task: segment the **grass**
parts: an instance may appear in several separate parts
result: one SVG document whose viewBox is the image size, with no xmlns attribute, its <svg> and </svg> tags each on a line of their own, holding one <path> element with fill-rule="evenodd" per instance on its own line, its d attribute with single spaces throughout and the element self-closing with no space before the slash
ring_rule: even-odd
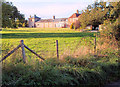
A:
<svg viewBox="0 0 120 87">
<path fill-rule="evenodd" d="M 25 50 L 27 63 L 23 65 L 21 53 L 21 49 L 18 50 L 4 61 L 2 69 L 3 73 L 2 75 L 3 85 L 13 85 L 17 86 L 24 85 L 32 85 L 39 86 L 37 85 L 43 86 L 47 85 L 51 86 L 60 85 L 78 85 L 87 87 L 89 84 L 89 87 L 99 87 L 106 83 L 111 81 L 116 80 L 120 77 L 118 67 L 116 60 L 118 60 L 118 56 L 117 53 L 118 51 L 117 46 L 115 40 L 111 40 L 104 38 L 97 37 L 97 57 L 94 56 L 94 37 L 96 33 L 88 32 L 81 32 L 65 28 L 55 29 L 56 28 L 51 29 L 33 28 L 22 28 L 18 29 L 3 29 L 2 34 L 2 55 L 4 56 L 10 51 L 18 45 L 20 40 L 24 40 L 25 45 L 26 45 L 30 48 L 36 52 L 41 56 L 47 60 L 43 61 L 42 61 L 33 54 L 27 50 Z M 58 40 L 59 44 L 59 50 L 60 60 L 56 60 L 56 40 Z"/>
<path fill-rule="evenodd" d="M 118 65 L 114 63 L 107 63 L 105 62 L 97 63 L 96 60 L 93 60 L 89 61 L 86 59 L 81 59 L 65 58 L 63 62 L 63 60 L 59 60 L 59 61 L 53 58 L 52 59 L 48 59 L 43 62 L 41 62 L 35 61 L 33 65 L 29 63 L 30 64 L 23 64 L 22 62 L 17 64 L 14 64 L 10 63 L 5 67 L 3 69 L 3 85 L 13 85 L 17 86 L 24 85 L 29 85 L 42 86 L 42 87 L 46 86 L 50 85 L 48 86 L 65 85 L 78 85 L 88 87 L 99 87 L 108 82 L 112 80 L 110 79 L 115 80 L 120 77 L 118 69 Z"/>
<path fill-rule="evenodd" d="M 56 40 L 58 40 L 59 44 L 59 52 L 60 56 L 63 55 L 64 51 L 68 50 L 72 52 L 73 51 L 74 53 L 74 49 L 75 51 L 77 45 L 81 46 L 79 44 L 83 45 L 85 44 L 83 40 L 83 38 L 86 42 L 94 39 L 94 33 L 81 33 L 81 32 L 68 29 L 39 29 L 35 28 L 37 29 L 28 29 L 24 28 L 26 29 L 3 29 L 2 34 L 2 39 L 3 51 L 3 55 L 4 53 L 4 49 L 5 50 L 7 49 L 5 48 L 3 47 L 8 47 L 7 48 L 8 49 L 12 47 L 10 46 L 16 47 L 19 43 L 21 39 L 24 40 L 25 45 L 26 45 L 30 48 L 35 51 L 39 54 L 46 58 L 55 57 L 56 57 Z M 30 53 L 27 50 L 26 52 L 26 56 L 28 57 Z M 10 51 L 9 49 L 8 51 Z M 80 42 L 82 43 L 79 43 Z M 93 45 L 93 42 L 92 43 Z"/>
</svg>

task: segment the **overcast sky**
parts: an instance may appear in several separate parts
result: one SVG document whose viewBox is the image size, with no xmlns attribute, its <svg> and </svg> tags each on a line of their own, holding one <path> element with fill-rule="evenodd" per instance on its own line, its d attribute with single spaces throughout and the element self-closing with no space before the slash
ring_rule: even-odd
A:
<svg viewBox="0 0 120 87">
<path fill-rule="evenodd" d="M 13 2 L 13 6 L 14 4 L 18 9 L 19 11 L 25 15 L 25 16 L 27 20 L 30 15 L 33 16 L 35 14 L 40 17 L 43 18 L 52 18 L 53 14 L 54 16 L 55 14 L 56 18 L 67 18 L 72 15 L 72 14 L 76 12 L 77 9 L 80 10 L 80 11 L 85 9 L 86 7 L 94 2 L 94 0 L 7 0 L 5 1 Z"/>
</svg>

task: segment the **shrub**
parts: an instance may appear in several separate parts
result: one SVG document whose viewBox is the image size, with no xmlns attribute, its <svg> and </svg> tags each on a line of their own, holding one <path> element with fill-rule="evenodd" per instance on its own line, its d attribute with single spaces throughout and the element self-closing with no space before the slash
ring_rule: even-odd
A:
<svg viewBox="0 0 120 87">
<path fill-rule="evenodd" d="M 74 25 L 75 26 L 75 30 L 76 29 L 80 28 L 81 24 L 80 25 L 80 21 L 77 20 Z"/>
<path fill-rule="evenodd" d="M 74 24 L 73 22 L 70 26 L 70 29 L 74 29 Z"/>
</svg>

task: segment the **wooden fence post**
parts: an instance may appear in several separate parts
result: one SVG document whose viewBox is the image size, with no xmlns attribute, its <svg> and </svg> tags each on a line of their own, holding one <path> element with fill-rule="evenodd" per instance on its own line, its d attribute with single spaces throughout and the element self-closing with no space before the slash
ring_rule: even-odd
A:
<svg viewBox="0 0 120 87">
<path fill-rule="evenodd" d="M 94 54 L 96 57 L 96 36 L 95 34 L 94 45 Z"/>
<path fill-rule="evenodd" d="M 37 56 L 43 60 L 46 60 L 40 56 L 32 50 L 25 45 L 24 46 L 24 41 L 22 39 L 20 42 L 20 45 L 19 45 L 5 56 L 6 57 L 3 57 L 0 61 L 0 62 L 4 63 L 2 61 L 4 60 L 18 49 L 21 47 L 22 50 L 23 62 L 26 63 L 25 52 L 25 51 L 24 47 L 29 50 L 29 51 L 33 53 Z M 58 56 L 59 58 L 59 55 Z"/>
<path fill-rule="evenodd" d="M 56 47 L 57 55 L 57 59 L 59 59 L 59 55 L 58 48 L 58 40 L 56 40 Z"/>
<path fill-rule="evenodd" d="M 24 45 L 24 41 L 22 39 L 20 42 L 22 51 L 23 61 L 25 63 L 26 63 L 25 54 Z"/>
</svg>

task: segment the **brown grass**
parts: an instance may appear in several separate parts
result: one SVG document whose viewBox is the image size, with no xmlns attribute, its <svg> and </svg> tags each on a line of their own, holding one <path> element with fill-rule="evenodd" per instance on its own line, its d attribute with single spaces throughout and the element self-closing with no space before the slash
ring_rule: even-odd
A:
<svg viewBox="0 0 120 87">
<path fill-rule="evenodd" d="M 115 39 L 116 38 L 110 39 L 107 38 L 103 37 L 105 38 L 99 38 L 97 44 L 97 52 L 98 54 L 105 53 L 106 53 L 106 51 L 109 51 L 114 52 L 112 51 L 117 52 L 118 51 L 118 47 L 117 42 Z M 110 50 L 108 50 L 108 49 L 109 49 Z"/>
<path fill-rule="evenodd" d="M 80 46 L 80 47 L 74 50 L 74 52 L 72 52 L 68 49 L 64 51 L 64 52 L 60 57 L 60 59 L 63 59 L 69 56 L 73 58 L 85 58 L 89 55 L 93 54 L 94 53 L 92 49 L 91 51 L 89 46 Z"/>
<path fill-rule="evenodd" d="M 106 54 L 111 52 L 115 53 L 119 50 L 118 49 L 117 43 L 115 39 L 100 38 L 98 38 L 97 41 L 96 52 L 99 57 L 99 55 L 105 56 L 109 56 Z M 94 52 L 94 46 L 90 45 L 92 44 L 86 45 L 86 44 L 82 46 L 77 46 L 75 50 L 73 51 L 75 52 L 71 52 L 70 49 L 66 49 L 62 55 L 61 54 L 60 58 L 63 59 L 69 56 L 73 58 L 84 58 L 88 57 L 92 55 L 92 56 L 95 55 L 96 55 Z M 85 43 L 87 43 L 86 41 Z"/>
</svg>

